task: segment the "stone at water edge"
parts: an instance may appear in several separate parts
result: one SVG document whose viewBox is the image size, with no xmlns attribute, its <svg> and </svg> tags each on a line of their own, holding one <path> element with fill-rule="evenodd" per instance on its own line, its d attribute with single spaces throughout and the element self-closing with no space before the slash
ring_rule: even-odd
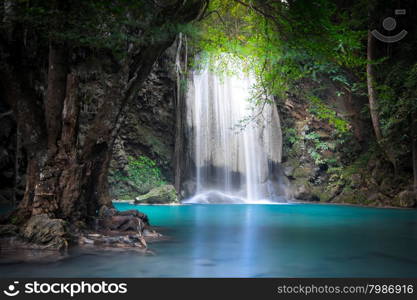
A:
<svg viewBox="0 0 417 300">
<path fill-rule="evenodd" d="M 395 203 L 399 206 L 405 208 L 412 208 L 417 206 L 417 192 L 404 190 L 406 191 L 404 191 L 400 192 L 394 199 Z"/>
<path fill-rule="evenodd" d="M 135 203 L 138 204 L 144 203 L 149 204 L 164 204 L 177 203 L 179 202 L 176 190 L 175 190 L 174 186 L 170 185 L 162 185 L 162 186 L 154 188 L 146 194 L 136 197 Z"/>
<path fill-rule="evenodd" d="M 0 225 L 0 237 L 10 237 L 18 235 L 19 229 L 16 225 L 11 224 L 8 224 L 4 225 Z"/>
<path fill-rule="evenodd" d="M 45 214 L 38 215 L 32 216 L 22 229 L 21 232 L 22 236 L 29 242 L 40 248 L 44 249 L 57 250 L 66 249 L 68 245 L 66 237 L 67 233 L 65 220 L 59 219 L 51 219 Z"/>
</svg>

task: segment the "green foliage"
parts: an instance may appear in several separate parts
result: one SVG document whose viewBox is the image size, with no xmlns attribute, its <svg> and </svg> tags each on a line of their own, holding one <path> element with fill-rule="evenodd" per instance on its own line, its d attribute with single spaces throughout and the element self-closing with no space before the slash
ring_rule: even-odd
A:
<svg viewBox="0 0 417 300">
<path fill-rule="evenodd" d="M 294 128 L 283 128 L 283 134 L 284 140 L 289 142 L 291 145 L 296 144 L 299 140 L 299 138 L 297 130 Z"/>
<path fill-rule="evenodd" d="M 314 161 L 316 165 L 326 164 L 325 163 L 325 161 L 322 156 L 322 152 L 330 149 L 330 147 L 328 143 L 327 142 L 322 140 L 320 135 L 313 131 L 303 135 L 304 140 L 307 146 L 307 151 L 310 156 Z"/>
<path fill-rule="evenodd" d="M 14 11 L 11 21 L 25 26 L 36 33 L 37 38 L 43 39 L 43 42 L 52 41 L 65 44 L 69 47 L 85 47 L 95 51 L 105 50 L 110 51 L 120 59 L 125 58 L 128 53 L 128 45 L 134 45 L 138 46 L 151 44 L 160 40 L 164 41 L 174 33 L 185 31 L 184 26 L 168 21 L 163 14 L 159 14 L 153 1 L 129 0 L 115 0 L 111 1 L 93 0 L 85 1 L 81 0 L 69 1 L 47 0 L 15 0 L 13 5 Z"/>
<path fill-rule="evenodd" d="M 322 74 L 331 74 L 334 80 L 350 87 L 353 85 L 344 74 L 343 68 L 349 67 L 353 68 L 365 66 L 366 60 L 359 54 L 362 47 L 361 39 L 367 33 L 354 27 L 348 11 L 340 11 L 332 1 L 322 0 L 309 0 L 293 1 L 290 5 L 283 1 L 242 1 L 246 6 L 234 1 L 212 0 L 206 19 L 199 26 L 192 39 L 194 48 L 201 53 L 198 61 L 223 60 L 225 53 L 231 54 L 240 60 L 238 67 L 253 71 L 262 88 L 270 94 L 283 97 L 287 91 L 291 91 L 300 80 L 304 78 L 316 79 Z"/>
<path fill-rule="evenodd" d="M 331 125 L 336 129 L 338 133 L 346 133 L 349 131 L 350 127 L 348 122 L 342 118 L 338 116 L 336 112 L 328 107 L 323 102 L 320 98 L 314 96 L 310 96 L 310 106 L 309 111 L 319 119 L 327 121 Z"/>
<path fill-rule="evenodd" d="M 125 183 L 129 185 L 130 187 L 136 191 L 136 195 L 133 196 L 137 196 L 137 193 L 142 194 L 149 192 L 152 188 L 160 186 L 166 183 L 156 162 L 145 156 L 139 156 L 138 158 L 128 157 L 127 175 L 120 172 L 118 172 L 113 176 L 113 180 L 118 184 Z M 132 192 L 127 189 L 120 189 L 116 191 L 116 196 L 122 199 L 132 199 Z"/>
<path fill-rule="evenodd" d="M 395 144 L 391 151 L 399 158 L 411 156 L 411 130 L 413 118 L 417 115 L 417 63 L 410 64 L 407 56 L 406 58 L 389 61 L 378 66 L 378 79 L 377 92 L 379 103 L 380 122 L 385 144 Z"/>
<path fill-rule="evenodd" d="M 370 159 L 375 153 L 374 147 L 370 147 L 369 151 L 363 153 L 356 158 L 352 163 L 347 166 L 343 166 L 339 164 L 331 166 L 327 171 L 329 175 L 329 186 L 331 187 L 342 186 L 346 186 L 347 190 L 351 188 L 350 185 L 353 174 L 363 174 Z"/>
</svg>

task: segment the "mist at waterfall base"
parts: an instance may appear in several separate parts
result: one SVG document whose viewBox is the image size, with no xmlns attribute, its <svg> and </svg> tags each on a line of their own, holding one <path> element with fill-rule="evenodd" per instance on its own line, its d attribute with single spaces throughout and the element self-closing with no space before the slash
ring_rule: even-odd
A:
<svg viewBox="0 0 417 300">
<path fill-rule="evenodd" d="M 192 197 L 185 199 L 182 203 L 205 203 L 246 204 L 285 203 L 289 197 L 287 189 L 287 180 L 282 174 L 280 166 L 282 147 L 282 136 L 279 117 L 276 106 L 260 96 L 255 96 L 256 90 L 254 76 L 239 71 L 232 75 L 222 75 L 206 70 L 196 71 L 191 76 L 186 103 L 189 147 L 193 152 L 191 156 L 194 167 L 194 192 Z M 262 103 L 253 104 L 257 100 Z"/>
</svg>

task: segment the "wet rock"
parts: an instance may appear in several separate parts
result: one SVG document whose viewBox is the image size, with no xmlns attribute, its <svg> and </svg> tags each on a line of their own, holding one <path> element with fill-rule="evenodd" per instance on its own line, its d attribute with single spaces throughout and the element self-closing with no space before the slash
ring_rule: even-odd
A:
<svg viewBox="0 0 417 300">
<path fill-rule="evenodd" d="M 110 216 L 112 217 L 107 217 L 99 220 L 99 224 L 102 229 L 112 230 L 123 231 L 130 231 L 141 232 L 144 225 L 141 220 L 141 219 L 134 216 Z"/>
<path fill-rule="evenodd" d="M 138 248 L 147 249 L 147 243 L 141 234 L 136 234 L 130 235 L 128 234 L 111 236 L 113 235 L 87 234 L 87 236 L 80 236 L 79 241 L 78 240 L 80 246 L 88 247 L 101 248 Z"/>
<path fill-rule="evenodd" d="M 296 183 L 292 185 L 294 198 L 300 200 L 306 200 L 306 201 L 310 200 L 311 196 L 311 190 L 310 186 L 306 183 Z"/>
<path fill-rule="evenodd" d="M 149 220 L 147 216 L 143 213 L 136 210 L 129 210 L 120 212 L 113 208 L 109 208 L 105 206 L 100 208 L 98 216 L 98 225 L 101 230 L 126 231 L 132 231 L 136 232 L 141 233 L 146 226 L 149 226 Z"/>
<path fill-rule="evenodd" d="M 67 233 L 65 221 L 61 219 L 51 219 L 45 214 L 38 215 L 32 216 L 22 229 L 21 231 L 22 237 L 37 248 L 56 250 L 66 249 L 68 245 L 66 237 Z"/>
<path fill-rule="evenodd" d="M 156 231 L 145 229 L 143 232 L 143 236 L 145 237 L 149 237 L 154 238 L 163 236 L 161 234 L 156 232 Z"/>
<path fill-rule="evenodd" d="M 294 171 L 294 167 L 290 165 L 285 165 L 283 169 L 284 174 L 288 177 L 292 177 L 290 178 L 294 177 L 293 175 Z"/>
<path fill-rule="evenodd" d="M 123 211 L 117 212 L 117 215 L 124 216 L 130 216 L 128 215 L 134 216 L 141 219 L 146 225 L 149 225 L 149 220 L 147 215 L 137 210 L 126 210 L 128 211 Z"/>
<path fill-rule="evenodd" d="M 195 194 L 196 190 L 196 182 L 192 180 L 188 180 L 184 182 L 183 182 L 182 186 L 181 195 L 182 199 L 190 197 Z"/>
<path fill-rule="evenodd" d="M 161 204 L 178 203 L 178 197 L 175 189 L 174 186 L 170 185 L 162 185 L 164 186 L 157 187 L 153 189 L 148 193 L 144 195 L 142 195 L 136 198 L 135 203 L 140 204 L 140 203 L 153 204 Z"/>
<path fill-rule="evenodd" d="M 17 226 L 11 224 L 7 224 L 5 225 L 0 225 L 0 237 L 8 237 L 15 236 L 17 235 L 19 230 Z"/>
</svg>

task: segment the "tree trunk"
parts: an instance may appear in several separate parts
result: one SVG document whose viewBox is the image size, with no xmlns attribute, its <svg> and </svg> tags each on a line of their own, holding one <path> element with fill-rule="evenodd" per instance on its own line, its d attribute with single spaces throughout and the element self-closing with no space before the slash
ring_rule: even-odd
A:
<svg viewBox="0 0 417 300">
<path fill-rule="evenodd" d="M 395 174 L 397 174 L 397 167 L 395 154 L 389 148 L 390 146 L 384 143 L 380 125 L 378 104 L 377 97 L 375 89 L 375 85 L 376 81 L 375 76 L 374 65 L 373 67 L 375 56 L 375 40 L 371 32 L 372 31 L 368 31 L 367 46 L 367 83 L 369 104 L 370 112 L 373 128 L 375 134 L 376 140 L 382 151 L 384 153 L 388 160 L 392 164 Z"/>
<path fill-rule="evenodd" d="M 20 179 L 19 172 L 19 167 L 20 147 L 20 137 L 19 122 L 16 122 L 16 132 L 15 137 L 16 135 L 15 144 L 15 148 L 14 167 L 14 182 L 13 201 L 12 205 L 14 209 L 15 208 L 17 204 L 17 194 L 19 179 Z"/>
<path fill-rule="evenodd" d="M 413 187 L 415 192 L 417 193 L 417 114 L 414 110 L 411 115 L 411 133 L 412 153 L 413 174 L 414 176 Z"/>
<path fill-rule="evenodd" d="M 21 134 L 22 147 L 26 150 L 28 163 L 25 195 L 14 215 L 22 223 L 33 215 L 46 214 L 52 218 L 64 219 L 76 230 L 83 224 L 91 224 L 101 206 L 112 206 L 109 194 L 107 177 L 115 139 L 119 130 L 122 118 L 130 102 L 134 100 L 160 54 L 172 44 L 176 34 L 172 32 L 163 38 L 144 45 L 140 44 L 129 55 L 118 72 L 113 74 L 117 79 L 109 85 L 96 115 L 84 133 L 84 142 L 81 146 L 78 139 L 81 134 L 79 127 L 80 101 L 77 96 L 79 87 L 75 73 L 69 73 L 68 59 L 70 51 L 65 45 L 50 40 L 48 59 L 48 89 L 42 105 L 31 86 L 28 72 L 22 72 L 23 68 L 12 60 L 0 65 L 0 86 L 6 100 L 13 109 Z M 194 19 L 198 16 L 206 1 L 177 1 L 173 7 L 172 3 L 160 12 L 165 18 L 156 13 L 154 27 L 159 27 L 173 20 L 186 23 Z M 6 52 L 7 48 L 0 48 Z"/>
<path fill-rule="evenodd" d="M 186 77 L 186 70 L 182 70 L 182 58 L 183 40 L 183 36 L 180 32 L 177 39 L 177 50 L 175 63 L 176 71 L 176 100 L 175 104 L 176 124 L 175 145 L 174 152 L 174 176 L 175 180 L 174 185 L 178 193 L 182 192 L 181 191 L 182 179 L 182 175 L 184 156 L 184 127 L 185 117 L 184 110 L 185 106 L 184 99 L 185 96 L 181 86 L 183 81 Z M 185 44 L 184 69 L 186 69 L 187 60 L 187 44 Z"/>
<path fill-rule="evenodd" d="M 66 93 L 68 67 L 67 58 L 68 54 L 65 45 L 60 45 L 50 41 L 49 50 L 49 59 L 48 82 L 48 87 L 44 105 L 47 131 L 48 135 L 48 155 L 54 155 L 58 147 L 57 143 L 61 132 L 62 121 L 62 112 L 64 100 Z"/>
<path fill-rule="evenodd" d="M 378 106 L 376 95 L 375 86 L 375 79 L 373 63 L 374 57 L 374 39 L 372 33 L 368 30 L 367 54 L 367 81 L 368 93 L 370 112 L 373 128 L 378 143 L 382 141 L 382 136 L 380 126 Z"/>
</svg>

